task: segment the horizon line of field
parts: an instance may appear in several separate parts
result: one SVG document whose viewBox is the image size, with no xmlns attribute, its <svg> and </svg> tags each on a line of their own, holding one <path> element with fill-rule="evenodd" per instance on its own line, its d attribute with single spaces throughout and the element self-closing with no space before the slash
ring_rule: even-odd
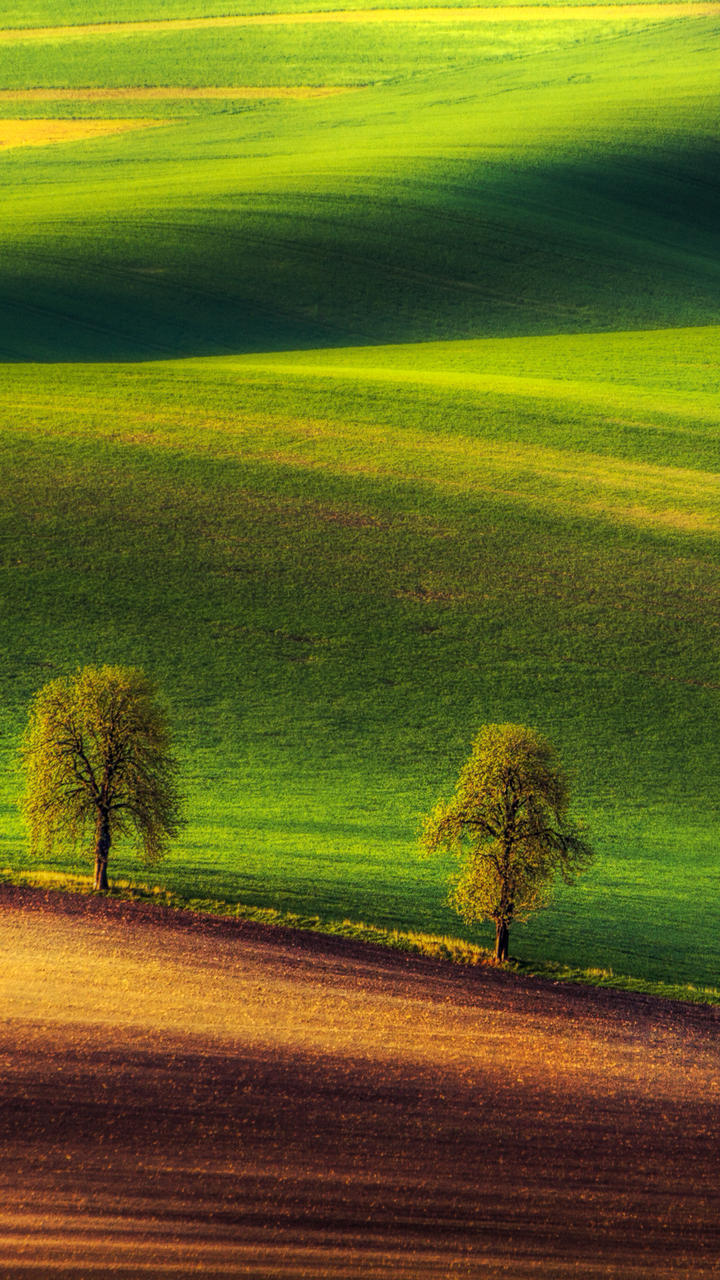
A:
<svg viewBox="0 0 720 1280">
<path fill-rule="evenodd" d="M 69 38 L 98 35 L 129 34 L 222 27 L 265 25 L 295 25 L 309 23 L 426 22 L 483 22 L 490 23 L 581 20 L 602 21 L 624 18 L 634 20 L 654 18 L 719 16 L 720 2 L 713 0 L 632 0 L 628 3 L 606 4 L 542 4 L 482 6 L 450 6 L 316 10 L 183 18 L 89 23 L 39 27 L 13 27 L 0 29 L 0 41 Z"/>
</svg>

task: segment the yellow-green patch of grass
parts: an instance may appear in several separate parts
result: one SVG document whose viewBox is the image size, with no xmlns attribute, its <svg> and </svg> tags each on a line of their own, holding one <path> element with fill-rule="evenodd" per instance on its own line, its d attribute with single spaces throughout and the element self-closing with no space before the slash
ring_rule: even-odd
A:
<svg viewBox="0 0 720 1280">
<path fill-rule="evenodd" d="M 411 429 L 365 426 L 360 438 L 353 424 L 299 421 L 279 423 L 275 431 L 251 421 L 242 435 L 235 424 L 227 424 L 246 459 L 264 460 L 305 470 L 320 468 L 340 476 L 365 476 L 380 480 L 423 483 L 447 493 L 504 495 L 507 499 L 565 515 L 608 518 L 625 525 L 661 530 L 709 534 L 720 532 L 720 499 L 715 472 L 612 459 L 605 455 L 523 443 L 499 442 L 454 435 L 431 435 Z M 172 436 L 165 435 L 164 444 L 172 446 Z M 225 424 L 208 424 L 225 431 Z M 156 433 L 155 444 L 164 442 Z"/>
<path fill-rule="evenodd" d="M 604 453 L 528 442 L 471 437 L 457 432 L 431 434 L 415 427 L 364 424 L 359 434 L 356 423 L 254 413 L 205 413 L 200 424 L 195 413 L 174 406 L 171 413 L 161 410 L 125 415 L 122 429 L 112 428 L 112 440 L 131 447 L 146 446 L 218 458 L 242 456 L 245 462 L 266 462 L 307 472 L 320 471 L 338 476 L 421 484 L 446 495 L 492 495 L 543 512 L 601 520 L 649 531 L 710 535 L 720 532 L 720 498 L 715 471 L 609 457 Z M 72 412 L 71 425 L 61 434 L 83 439 L 87 431 L 86 415 L 96 432 L 99 400 L 93 397 L 93 412 L 79 407 Z M 621 389 L 613 401 L 617 411 L 623 405 L 634 401 L 634 388 Z M 525 392 L 524 380 L 507 379 L 507 393 L 514 385 L 518 401 Z M 188 366 L 204 373 L 206 362 L 191 361 Z M 407 382 L 423 382 L 422 378 L 408 370 Z M 241 365 L 246 374 L 255 366 Z M 587 387 L 577 401 L 587 399 Z"/>
<path fill-rule="evenodd" d="M 80 141 L 157 125 L 166 122 L 153 119 L 138 118 L 128 119 L 117 118 L 100 120 L 96 119 L 73 120 L 61 119 L 6 119 L 0 120 L 0 152 L 11 148 L 57 144 Z"/>
</svg>

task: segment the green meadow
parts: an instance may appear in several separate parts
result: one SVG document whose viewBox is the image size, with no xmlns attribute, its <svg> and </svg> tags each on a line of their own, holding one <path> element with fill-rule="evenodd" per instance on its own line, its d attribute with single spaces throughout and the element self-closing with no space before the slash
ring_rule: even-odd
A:
<svg viewBox="0 0 720 1280">
<path fill-rule="evenodd" d="M 449 865 L 421 860 L 415 840 L 420 817 L 452 784 L 482 721 L 523 721 L 547 732 L 574 773 L 578 813 L 588 818 L 599 854 L 592 871 L 510 939 L 512 952 L 528 961 L 609 968 L 630 978 L 714 984 L 720 963 L 720 492 L 718 485 L 720 308 L 717 17 L 626 17 L 620 5 L 611 18 L 538 20 L 319 23 L 0 39 L 5 89 L 127 87 L 128 99 L 0 100 L 0 131 L 23 119 L 134 118 L 139 127 L 122 135 L 0 150 L 4 218 L 0 230 L 0 754 L 0 869 L 32 870 L 17 809 L 19 742 L 31 693 L 52 676 L 92 661 L 140 664 L 158 680 L 170 705 L 188 790 L 188 826 L 167 862 L 149 872 L 118 849 L 113 870 L 165 885 L 178 894 L 486 941 L 485 931 L 467 931 L 444 903 Z M 36 25 L 251 12 L 253 6 L 142 3 L 94 9 L 57 1 L 33 6 Z M 133 99 L 132 87 L 347 86 L 327 99 Z M 81 853 L 58 849 L 47 869 L 74 873 L 87 866 Z"/>
</svg>

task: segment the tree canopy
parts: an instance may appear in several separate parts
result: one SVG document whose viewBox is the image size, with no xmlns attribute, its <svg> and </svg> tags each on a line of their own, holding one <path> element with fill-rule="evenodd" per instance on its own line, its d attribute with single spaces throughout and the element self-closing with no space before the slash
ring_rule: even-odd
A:
<svg viewBox="0 0 720 1280">
<path fill-rule="evenodd" d="M 556 875 L 570 885 L 594 855 L 583 828 L 569 817 L 569 781 L 548 740 L 530 728 L 513 724 L 489 724 L 482 727 L 473 741 L 471 755 L 461 771 L 454 796 L 448 803 L 441 801 L 423 822 L 422 843 L 427 852 L 451 851 L 460 861 L 459 873 L 453 878 L 449 901 L 466 922 L 492 920 L 496 927 L 496 959 L 507 959 L 510 927 L 514 921 L 522 921 L 547 904 Z"/>
<path fill-rule="evenodd" d="M 169 840 L 177 835 L 182 824 L 177 762 L 172 754 L 166 715 L 158 700 L 155 686 L 140 669 L 117 666 L 87 666 L 72 676 L 55 679 L 42 688 L 33 700 L 22 748 L 26 785 L 23 806 L 33 851 L 49 852 L 58 840 L 80 841 L 91 838 L 95 864 L 95 889 L 107 889 L 107 858 L 113 841 L 130 837 L 143 859 L 152 862 L 164 856 Z"/>
</svg>

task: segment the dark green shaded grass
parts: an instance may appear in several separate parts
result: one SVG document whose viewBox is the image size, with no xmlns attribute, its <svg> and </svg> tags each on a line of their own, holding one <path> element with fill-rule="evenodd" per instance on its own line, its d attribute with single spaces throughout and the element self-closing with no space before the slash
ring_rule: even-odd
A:
<svg viewBox="0 0 720 1280">
<path fill-rule="evenodd" d="M 267 167 L 263 194 L 232 192 L 238 169 L 220 160 L 207 191 L 201 161 L 197 175 L 199 208 L 178 207 L 174 174 L 161 215 L 139 187 L 132 207 L 98 209 L 93 217 L 78 207 L 77 196 L 46 202 L 31 228 L 27 224 L 28 198 L 18 201 L 19 218 L 8 225 L 0 278 L 4 317 L 2 347 L 5 358 L 108 358 L 276 349 L 527 332 L 574 331 L 604 327 L 708 323 L 718 319 L 717 230 L 711 224 L 719 193 L 710 179 L 683 224 L 661 199 L 668 164 L 638 155 L 634 166 L 638 233 L 625 226 L 626 204 L 607 195 L 604 185 L 612 177 L 620 184 L 629 166 L 606 160 L 568 167 L 550 164 L 519 171 L 509 163 L 444 162 L 442 183 L 410 178 L 403 181 L 400 211 L 383 175 L 327 182 L 322 194 L 302 191 Z M 674 153 L 670 161 L 691 170 L 685 190 L 692 190 L 693 175 L 714 170 L 715 154 L 709 147 L 693 155 Z M 601 211 L 602 236 L 593 242 L 584 220 L 592 209 Z M 80 144 L 89 158 L 109 144 Z M 142 144 L 118 141 L 119 152 Z M 115 202 L 108 190 L 101 203 Z M 159 145 L 147 135 L 146 148 Z M 30 176 L 27 162 L 17 170 Z"/>
</svg>

